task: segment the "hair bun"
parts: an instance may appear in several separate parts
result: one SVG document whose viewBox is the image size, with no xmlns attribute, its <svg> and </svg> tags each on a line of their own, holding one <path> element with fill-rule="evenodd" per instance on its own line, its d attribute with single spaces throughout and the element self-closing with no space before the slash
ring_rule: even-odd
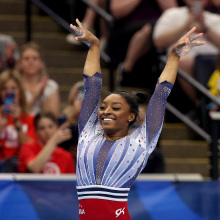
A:
<svg viewBox="0 0 220 220">
<path fill-rule="evenodd" d="M 139 103 L 140 104 L 144 104 L 148 101 L 149 97 L 150 96 L 146 93 L 139 93 L 141 92 L 135 94 L 138 104 Z"/>
</svg>

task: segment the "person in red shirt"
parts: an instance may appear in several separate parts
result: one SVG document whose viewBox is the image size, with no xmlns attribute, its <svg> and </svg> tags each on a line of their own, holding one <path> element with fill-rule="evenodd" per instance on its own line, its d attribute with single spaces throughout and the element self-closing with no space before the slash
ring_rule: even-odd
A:
<svg viewBox="0 0 220 220">
<path fill-rule="evenodd" d="M 15 70 L 7 70 L 2 72 L 0 76 L 0 161 L 2 165 L 1 168 L 1 172 L 17 172 L 17 167 L 18 155 L 20 148 L 20 146 L 26 142 L 36 139 L 34 124 L 34 116 L 28 113 L 25 95 L 25 91 L 19 73 Z"/>
<path fill-rule="evenodd" d="M 37 141 L 24 144 L 21 148 L 19 159 L 19 163 L 18 167 L 20 172 L 35 173 L 54 174 L 69 173 L 75 173 L 75 164 L 72 156 L 69 152 L 58 146 L 62 142 L 67 140 L 71 138 L 71 132 L 68 127 L 68 123 L 64 123 L 62 126 L 58 127 L 57 120 L 53 114 L 49 112 L 43 112 L 37 114 L 34 121 L 35 126 L 37 135 Z"/>
</svg>

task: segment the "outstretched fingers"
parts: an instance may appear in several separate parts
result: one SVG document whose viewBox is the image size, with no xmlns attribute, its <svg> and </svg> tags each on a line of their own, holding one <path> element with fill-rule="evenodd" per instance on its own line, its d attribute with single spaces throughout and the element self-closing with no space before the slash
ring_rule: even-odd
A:
<svg viewBox="0 0 220 220">
<path fill-rule="evenodd" d="M 196 40 L 202 36 L 203 34 L 204 33 L 200 33 L 195 35 L 191 37 L 190 36 L 196 29 L 196 27 L 194 27 L 184 36 L 188 37 L 191 44 L 191 47 L 200 46 L 205 44 L 207 42 L 205 41 L 194 41 Z"/>
<path fill-rule="evenodd" d="M 203 41 L 195 41 L 203 35 L 203 33 L 195 34 L 191 37 L 189 36 L 194 33 L 196 29 L 196 27 L 194 27 L 189 31 L 181 38 L 180 39 L 174 46 L 172 50 L 180 57 L 181 57 L 189 53 L 192 48 L 196 46 L 200 46 L 205 44 L 207 42 Z"/>
<path fill-rule="evenodd" d="M 70 27 L 71 29 L 79 31 L 80 29 L 79 28 L 72 24 L 70 24 Z"/>
<path fill-rule="evenodd" d="M 76 25 L 70 24 L 70 26 L 72 29 L 80 31 L 80 30 L 84 28 L 83 24 L 77 19 L 76 20 L 77 25 L 78 23 L 78 27 L 74 26 Z"/>
<path fill-rule="evenodd" d="M 204 45 L 206 42 L 207 41 L 195 41 L 197 42 L 193 42 L 191 43 L 192 47 Z"/>
<path fill-rule="evenodd" d="M 190 42 L 192 42 L 199 38 L 204 34 L 202 33 L 200 33 L 194 36 L 189 38 Z"/>
<path fill-rule="evenodd" d="M 76 35 L 75 40 L 77 41 L 81 41 L 85 43 L 89 46 L 90 46 L 96 42 L 96 43 L 99 42 L 98 38 L 95 36 L 85 28 L 83 24 L 77 19 L 76 20 L 77 26 L 76 26 L 72 24 L 70 26 L 74 31 L 75 33 L 74 34 Z M 96 44 L 99 45 L 99 44 L 100 43 Z"/>
<path fill-rule="evenodd" d="M 206 42 L 207 41 L 194 41 L 196 40 L 202 36 L 203 34 L 204 33 L 200 33 L 194 36 L 189 39 L 191 43 L 191 45 L 192 47 L 204 45 Z"/>
<path fill-rule="evenodd" d="M 76 22 L 81 29 L 85 28 L 84 27 L 82 23 L 80 22 L 78 18 L 77 17 Z"/>
<path fill-rule="evenodd" d="M 78 23 L 78 27 L 72 24 L 70 24 L 70 28 L 71 28 L 76 32 L 74 33 L 78 36 L 74 39 L 77 40 L 81 40 L 83 37 L 83 33 L 84 27 L 81 22 L 77 19 L 76 20 L 77 25 Z"/>
<path fill-rule="evenodd" d="M 76 35 L 82 35 L 82 30 L 78 27 L 72 24 L 70 24 L 70 28 L 74 30 Z"/>
<path fill-rule="evenodd" d="M 196 28 L 196 27 L 193 27 L 191 30 L 186 33 L 184 37 L 188 37 L 188 39 L 190 35 L 194 32 L 195 32 Z"/>
</svg>

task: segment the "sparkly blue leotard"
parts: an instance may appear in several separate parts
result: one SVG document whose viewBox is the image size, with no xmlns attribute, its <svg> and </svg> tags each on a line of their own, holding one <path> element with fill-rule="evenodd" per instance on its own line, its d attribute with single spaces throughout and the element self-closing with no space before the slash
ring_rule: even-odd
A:
<svg viewBox="0 0 220 220">
<path fill-rule="evenodd" d="M 85 95 L 79 118 L 79 140 L 77 152 L 77 188 L 79 201 L 86 199 L 99 199 L 115 201 L 127 201 L 128 193 L 132 184 L 145 166 L 149 156 L 155 147 L 162 129 L 166 103 L 167 98 L 173 86 L 170 82 L 157 83 L 157 84 L 148 106 L 145 119 L 141 127 L 135 130 L 132 134 L 118 140 L 112 141 L 107 140 L 103 134 L 103 130 L 98 119 L 98 108 L 102 82 L 102 75 L 97 73 L 91 77 L 84 75 L 85 87 Z"/>
</svg>

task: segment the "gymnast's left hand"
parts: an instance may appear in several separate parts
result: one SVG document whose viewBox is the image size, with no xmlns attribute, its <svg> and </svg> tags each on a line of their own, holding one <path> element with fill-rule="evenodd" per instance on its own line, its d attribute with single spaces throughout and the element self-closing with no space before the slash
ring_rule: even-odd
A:
<svg viewBox="0 0 220 220">
<path fill-rule="evenodd" d="M 204 45 L 207 42 L 203 41 L 195 41 L 203 35 L 203 33 L 196 34 L 192 36 L 191 35 L 196 31 L 196 27 L 193 27 L 193 28 L 177 41 L 177 42 L 173 47 L 171 51 L 178 55 L 180 57 L 181 57 L 189 53 L 193 47 L 198 46 Z"/>
</svg>

